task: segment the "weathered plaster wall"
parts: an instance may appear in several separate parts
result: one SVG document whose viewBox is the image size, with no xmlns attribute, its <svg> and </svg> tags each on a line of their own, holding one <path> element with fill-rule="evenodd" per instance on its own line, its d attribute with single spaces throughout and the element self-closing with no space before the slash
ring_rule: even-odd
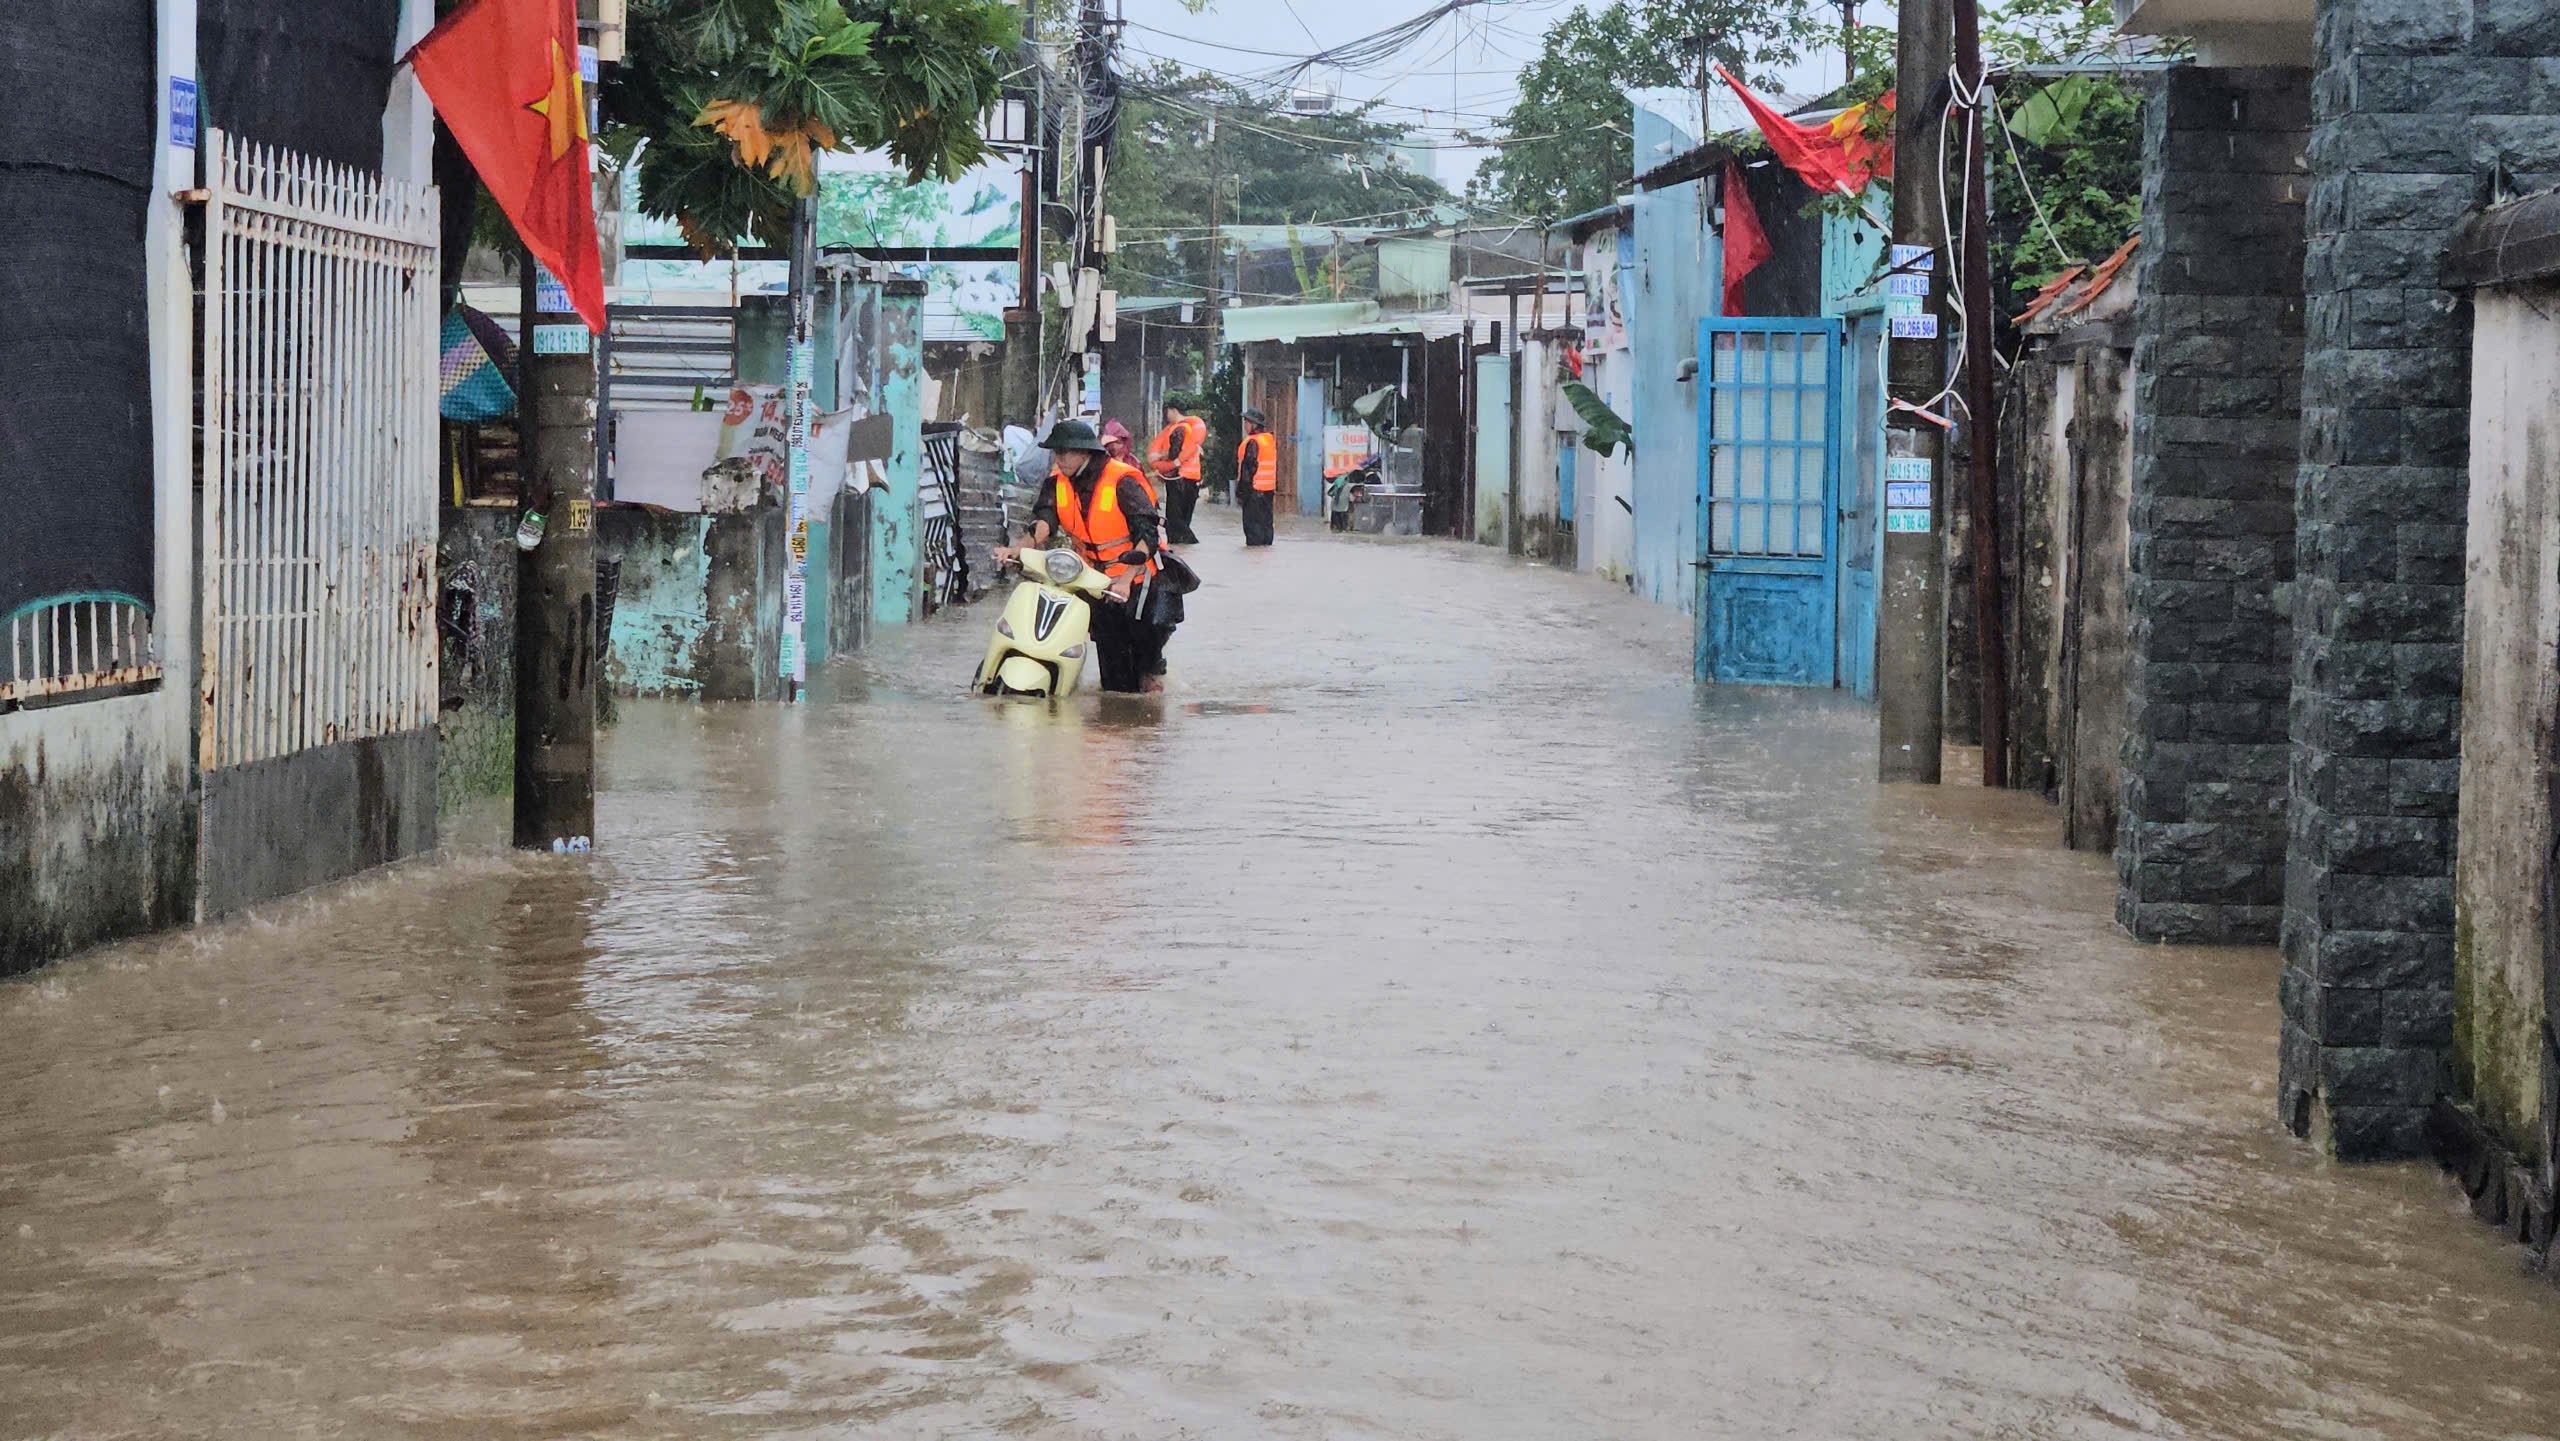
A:
<svg viewBox="0 0 2560 1441">
<path fill-rule="evenodd" d="M 839 491 L 832 503 L 828 532 L 834 559 L 827 580 L 832 593 L 827 612 L 829 627 L 823 648 L 812 653 L 832 657 L 859 650 L 866 641 L 871 592 L 867 566 L 870 552 L 869 529 L 870 498 L 868 491 Z"/>
<path fill-rule="evenodd" d="M 1604 457 L 1585 447 L 1577 463 L 1577 568 L 1615 582 L 1628 582 L 1634 574 L 1633 462 L 1624 446 Z M 1586 379 L 1596 394 L 1623 418 L 1633 414 L 1632 353 L 1624 348 L 1595 352 L 1586 360 Z"/>
<path fill-rule="evenodd" d="M 1519 401 L 1516 434 L 1513 444 L 1517 497 L 1512 552 L 1535 560 L 1570 565 L 1574 557 L 1558 553 L 1558 475 L 1560 436 L 1555 423 L 1557 406 L 1563 403 L 1559 394 L 1559 345 L 1550 340 L 1529 340 L 1517 355 Z"/>
<path fill-rule="evenodd" d="M 441 512 L 438 544 L 440 709 L 437 725 L 436 806 L 441 829 L 449 833 L 468 818 L 496 814 L 497 804 L 512 795 L 515 755 L 515 629 L 520 561 L 512 536 L 519 516 L 510 508 L 448 508 Z"/>
<path fill-rule="evenodd" d="M 895 427 L 885 473 L 885 486 L 872 496 L 869 568 L 873 586 L 870 620 L 874 626 L 903 625 L 920 615 L 919 497 L 922 463 L 922 355 L 919 334 L 922 286 L 900 280 L 884 286 L 880 304 L 881 408 L 891 416 Z"/>
<path fill-rule="evenodd" d="M 0 715 L 0 976 L 23 971 L 103 941 L 187 923 L 194 911 L 197 828 L 183 704 L 190 690 L 166 687 L 155 693 Z"/>
<path fill-rule="evenodd" d="M 613 508 L 598 511 L 596 544 L 599 556 L 620 564 L 616 603 L 604 673 L 605 684 L 616 693 L 645 696 L 692 696 L 700 693 L 699 654 L 708 617 L 708 557 L 703 541 L 709 518 L 701 515 L 662 515 L 640 510 Z"/>
<path fill-rule="evenodd" d="M 1513 464 L 1515 431 L 1512 386 L 1513 357 L 1503 354 L 1487 354 L 1472 359 L 1470 381 L 1474 388 L 1473 414 L 1477 417 L 1474 438 L 1474 538 L 1479 544 L 1497 548 L 1512 548 L 1511 524 L 1514 478 Z"/>
<path fill-rule="evenodd" d="M 2279 590 L 2294 576 L 2294 478 L 2302 365 L 2304 157 L 2310 113 L 2308 72 L 2284 67 L 2209 69 L 2188 65 L 2171 70 L 2146 108 L 2146 177 L 2135 335 L 2134 463 L 2129 515 L 2129 652 L 2119 862 L 2118 921 L 2145 940 L 2272 942 L 2281 917 L 2286 849 L 2283 809 L 2292 646 Z"/>
<path fill-rule="evenodd" d="M 2560 486 L 2560 284 L 2481 290 L 2475 300 L 2458 835 L 2455 871 L 2454 1060 L 2456 1073 L 2479 1115 L 2522 1157 L 2540 1161 L 2542 1030 L 2548 1015 L 2544 970 L 2553 843 L 2554 725 L 2560 690 Z"/>
<path fill-rule="evenodd" d="M 787 567 L 788 519 L 780 508 L 764 508 L 710 519 L 702 541 L 706 555 L 707 623 L 697 655 L 703 700 L 770 700 L 782 697 L 780 664 Z"/>
<path fill-rule="evenodd" d="M 2070 516 L 2070 459 L 2067 438 L 2077 376 L 2067 357 L 2047 348 L 2022 354 L 2003 380 L 1999 456 L 2005 481 L 1999 488 L 2008 608 L 2011 786 L 2043 793 L 2053 789 L 2059 746 L 2059 689 L 2064 638 L 2062 616 Z"/>
<path fill-rule="evenodd" d="M 2061 659 L 2057 797 L 2064 814 L 2065 844 L 2075 849 L 2104 851 L 2113 847 L 2119 832 L 2119 791 L 2127 706 L 2129 502 L 2132 469 L 2133 381 L 2131 353 L 2108 346 L 2089 346 L 2077 351 L 2070 434 L 2072 501 L 2064 602 L 2066 649 Z"/>
<path fill-rule="evenodd" d="M 2552 120 L 2551 57 L 2560 56 L 2560 8 L 2514 0 L 2325 0 L 2319 5 L 2301 460 L 2290 858 L 2285 897 L 2285 1035 L 2279 1100 L 2284 1119 L 2350 1158 L 2421 1152 L 2432 1103 L 2445 1085 L 2455 1012 L 2453 851 L 2458 792 L 2470 394 L 2470 306 L 2439 283 L 2451 231 L 2486 195 L 2485 175 L 2501 168 L 2530 188 L 2560 180 L 2560 126 Z"/>
<path fill-rule="evenodd" d="M 620 582 L 605 670 L 606 684 L 617 694 L 725 700 L 775 699 L 778 695 L 787 524 L 779 507 L 713 516 L 611 508 L 598 512 L 597 544 L 600 556 L 621 563 Z"/>
</svg>

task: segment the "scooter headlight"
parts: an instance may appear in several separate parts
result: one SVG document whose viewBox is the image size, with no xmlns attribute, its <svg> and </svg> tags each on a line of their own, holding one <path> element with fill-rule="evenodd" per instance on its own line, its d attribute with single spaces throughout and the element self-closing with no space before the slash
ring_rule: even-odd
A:
<svg viewBox="0 0 2560 1441">
<path fill-rule="evenodd" d="M 1047 553 L 1044 563 L 1044 569 L 1048 579 L 1052 584 L 1063 586 L 1073 582 L 1086 568 L 1078 556 L 1067 550 L 1054 550 Z"/>
<path fill-rule="evenodd" d="M 995 628 L 998 634 L 1007 639 L 1014 639 L 1014 633 L 1007 619 L 1000 616 L 996 622 Z"/>
</svg>

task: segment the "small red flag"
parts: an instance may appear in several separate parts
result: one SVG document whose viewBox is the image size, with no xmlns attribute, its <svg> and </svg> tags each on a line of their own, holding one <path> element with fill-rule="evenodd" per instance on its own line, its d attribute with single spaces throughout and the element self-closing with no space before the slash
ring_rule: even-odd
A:
<svg viewBox="0 0 2560 1441">
<path fill-rule="evenodd" d="M 408 62 L 481 180 L 509 218 L 529 252 L 565 285 L 573 307 L 593 332 L 605 329 L 605 307 L 573 0 L 468 0 L 411 48 Z"/>
<path fill-rule="evenodd" d="M 1865 133 L 1865 124 L 1872 107 L 1879 106 L 1890 114 L 1895 108 L 1895 96 L 1889 91 L 1877 101 L 1850 107 L 1823 125 L 1799 125 L 1780 115 L 1719 65 L 1716 71 L 1744 105 L 1778 157 L 1814 189 L 1856 196 L 1877 173 L 1891 175 L 1894 148 L 1890 142 L 1879 143 Z"/>
<path fill-rule="evenodd" d="M 1745 178 L 1739 164 L 1728 159 L 1723 178 L 1724 225 L 1722 235 L 1723 292 L 1722 315 L 1729 317 L 1744 316 L 1743 287 L 1745 279 L 1773 254 L 1773 248 L 1745 185 Z"/>
</svg>

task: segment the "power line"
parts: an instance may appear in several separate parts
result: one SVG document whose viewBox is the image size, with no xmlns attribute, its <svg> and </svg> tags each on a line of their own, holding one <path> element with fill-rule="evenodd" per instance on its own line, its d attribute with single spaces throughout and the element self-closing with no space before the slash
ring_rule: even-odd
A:
<svg viewBox="0 0 2560 1441">
<path fill-rule="evenodd" d="M 1508 118 L 1508 111 L 1472 110 L 1441 106 L 1421 105 L 1378 98 L 1341 97 L 1346 104 L 1364 108 L 1375 107 L 1429 114 L 1455 115 L 1499 123 Z M 1193 73 L 1226 81 L 1248 90 L 1267 83 L 1253 77 L 1209 68 L 1130 46 L 1133 53 L 1143 58 L 1177 65 Z M 1490 100 L 1506 95 L 1516 98 L 1515 90 L 1487 92 L 1481 96 L 1467 97 L 1472 101 Z M 1162 95 L 1164 91 L 1133 80 L 1130 85 L 1152 95 Z M 1454 126 L 1440 127 L 1414 126 L 1408 128 L 1437 128 L 1455 131 L 1466 127 Z M 1517 72 L 1492 72 L 1511 75 Z"/>
</svg>

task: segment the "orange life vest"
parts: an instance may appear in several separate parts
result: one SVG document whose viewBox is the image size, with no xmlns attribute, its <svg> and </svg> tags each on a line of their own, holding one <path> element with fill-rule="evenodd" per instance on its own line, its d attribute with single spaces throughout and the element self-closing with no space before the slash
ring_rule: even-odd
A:
<svg viewBox="0 0 2560 1441">
<path fill-rule="evenodd" d="M 1238 478 L 1240 486 L 1249 484 L 1255 491 L 1270 492 L 1277 488 L 1276 437 L 1267 431 L 1245 437 L 1238 450 Z M 1249 452 L 1254 456 L 1250 463 L 1247 458 Z"/>
<path fill-rule="evenodd" d="M 1122 461 L 1106 460 L 1096 481 L 1089 506 L 1077 496 L 1072 480 L 1061 471 L 1053 471 L 1056 506 L 1062 529 L 1077 542 L 1082 557 L 1114 580 L 1132 569 L 1140 569 L 1145 577 L 1154 573 L 1152 558 L 1142 567 L 1112 562 L 1130 548 L 1133 535 L 1118 500 L 1118 482 L 1124 478 L 1137 480 L 1152 500 L 1153 491 L 1140 470 Z"/>
<path fill-rule="evenodd" d="M 1207 422 L 1199 416 L 1186 416 L 1179 424 L 1183 433 L 1179 458 L 1181 477 L 1193 481 L 1199 480 L 1202 472 L 1201 454 L 1208 432 Z"/>
<path fill-rule="evenodd" d="M 1207 428 L 1205 420 L 1189 416 L 1165 426 L 1150 443 L 1150 465 L 1157 475 L 1167 478 L 1177 477 L 1197 481 L 1201 473 L 1201 451 Z"/>
</svg>

